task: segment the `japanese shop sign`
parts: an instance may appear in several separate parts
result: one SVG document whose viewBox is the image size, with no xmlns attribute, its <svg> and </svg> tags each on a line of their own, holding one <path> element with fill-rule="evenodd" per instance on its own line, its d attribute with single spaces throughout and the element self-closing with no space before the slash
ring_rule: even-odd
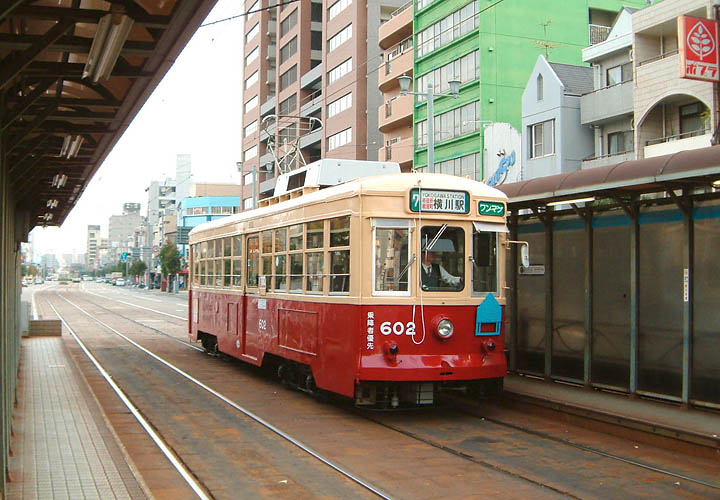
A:
<svg viewBox="0 0 720 500">
<path fill-rule="evenodd" d="M 718 25 L 716 21 L 712 20 L 687 16 L 678 16 L 678 42 L 679 48 L 680 74 L 681 78 L 709 81 L 720 81 L 720 62 L 718 46 Z"/>
<path fill-rule="evenodd" d="M 470 209 L 469 200 L 469 193 L 464 191 L 436 190 L 413 188 L 410 192 L 410 210 L 414 212 L 436 212 L 445 213 L 468 214 Z"/>
</svg>

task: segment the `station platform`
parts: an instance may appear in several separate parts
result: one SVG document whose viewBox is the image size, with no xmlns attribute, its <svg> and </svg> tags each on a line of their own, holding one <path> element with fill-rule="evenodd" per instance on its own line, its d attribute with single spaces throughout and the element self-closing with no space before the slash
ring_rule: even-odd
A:
<svg viewBox="0 0 720 500">
<path fill-rule="evenodd" d="M 641 398 L 631 398 L 627 395 L 585 388 L 580 386 L 559 382 L 549 382 L 538 378 L 508 374 L 504 381 L 505 398 L 516 399 L 581 417 L 649 432 L 656 435 L 711 448 L 720 453 L 720 413 L 696 408 L 686 408 L 676 404 Z"/>
<path fill-rule="evenodd" d="M 131 464 L 110 427 L 86 380 L 79 371 L 64 345 L 65 338 L 57 336 L 23 337 L 21 363 L 13 421 L 9 465 L 8 499 L 69 499 L 140 499 L 149 498 L 146 487 L 134 472 Z"/>
</svg>

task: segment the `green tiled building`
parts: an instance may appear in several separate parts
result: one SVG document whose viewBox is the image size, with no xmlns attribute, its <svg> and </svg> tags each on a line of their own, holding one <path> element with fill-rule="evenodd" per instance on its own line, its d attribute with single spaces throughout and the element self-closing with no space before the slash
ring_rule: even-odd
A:
<svg viewBox="0 0 720 500">
<path fill-rule="evenodd" d="M 449 91 L 448 81 L 455 77 L 461 80 L 460 98 L 436 97 L 434 102 L 435 144 L 434 171 L 483 179 L 483 126 L 493 122 L 508 122 L 521 133 L 521 96 L 539 54 L 546 54 L 550 61 L 569 64 L 582 64 L 581 49 L 605 39 L 616 15 L 623 6 L 640 8 L 646 5 L 645 0 L 470 0 L 417 0 L 414 7 L 414 90 L 425 93 L 428 80 L 432 82 L 436 93 Z M 413 113 L 415 150 L 413 162 L 416 169 L 427 167 L 427 107 L 424 99 L 417 97 Z"/>
</svg>

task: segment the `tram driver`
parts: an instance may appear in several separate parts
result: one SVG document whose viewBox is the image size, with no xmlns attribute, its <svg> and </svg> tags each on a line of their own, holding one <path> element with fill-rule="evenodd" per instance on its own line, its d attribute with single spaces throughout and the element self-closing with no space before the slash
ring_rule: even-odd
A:
<svg viewBox="0 0 720 500">
<path fill-rule="evenodd" d="M 421 266 L 422 288 L 425 290 L 435 290 L 443 288 L 447 286 L 457 289 L 462 289 L 462 278 L 454 275 L 447 271 L 442 264 L 442 252 L 455 252 L 452 241 L 440 239 L 431 248 L 422 250 Z"/>
</svg>

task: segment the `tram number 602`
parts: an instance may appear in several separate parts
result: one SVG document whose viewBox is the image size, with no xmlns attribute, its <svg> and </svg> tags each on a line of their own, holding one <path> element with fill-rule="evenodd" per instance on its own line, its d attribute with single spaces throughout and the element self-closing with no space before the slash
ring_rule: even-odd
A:
<svg viewBox="0 0 720 500">
<path fill-rule="evenodd" d="M 414 336 L 415 334 L 415 322 L 409 322 L 405 323 L 401 322 L 394 322 L 394 323 L 387 321 L 380 324 L 380 330 L 381 334 L 387 336 L 393 333 L 399 336 L 405 334 L 405 335 Z"/>
</svg>

